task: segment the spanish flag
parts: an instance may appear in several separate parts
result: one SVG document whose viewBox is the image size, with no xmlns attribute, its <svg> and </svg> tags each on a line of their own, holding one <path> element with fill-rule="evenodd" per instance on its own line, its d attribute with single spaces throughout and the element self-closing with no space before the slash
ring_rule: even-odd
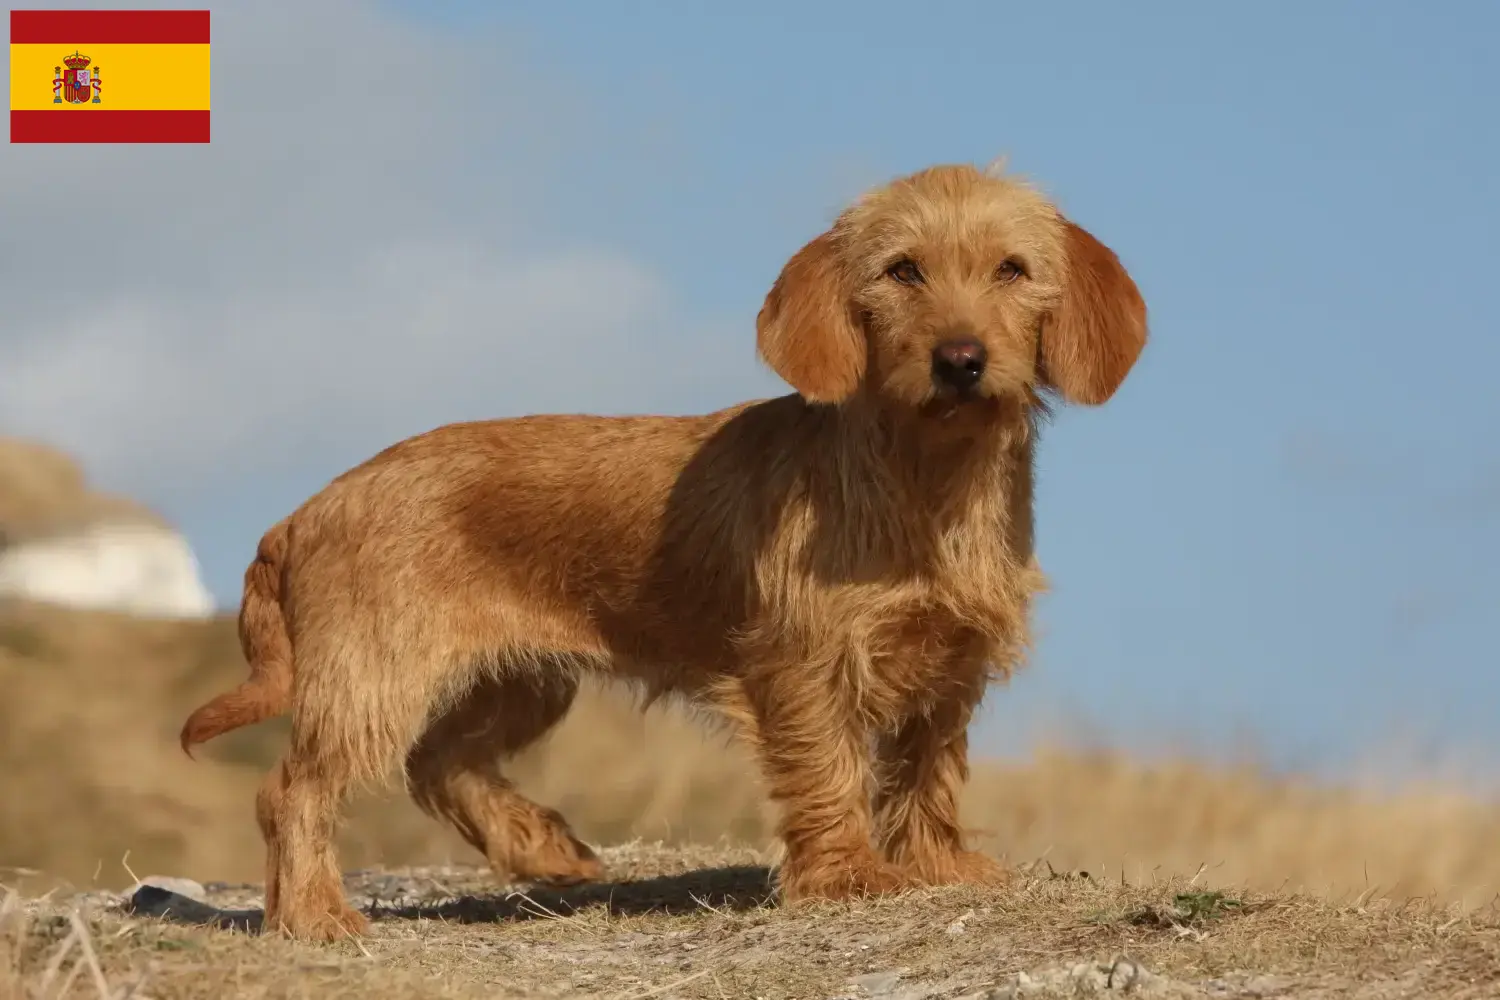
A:
<svg viewBox="0 0 1500 1000">
<path fill-rule="evenodd" d="M 210 139 L 210 15 L 208 10 L 14 10 L 10 12 L 10 141 L 16 143 L 207 143 Z"/>
</svg>

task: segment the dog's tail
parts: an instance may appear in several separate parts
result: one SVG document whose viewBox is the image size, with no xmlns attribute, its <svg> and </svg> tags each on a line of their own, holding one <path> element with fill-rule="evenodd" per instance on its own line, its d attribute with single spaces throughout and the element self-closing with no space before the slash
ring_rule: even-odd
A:
<svg viewBox="0 0 1500 1000">
<path fill-rule="evenodd" d="M 250 668 L 250 677 L 235 689 L 215 697 L 188 716 L 179 738 L 184 752 L 192 757 L 192 747 L 232 730 L 281 715 L 289 709 L 293 683 L 292 649 L 281 602 L 283 567 L 289 541 L 289 520 L 280 521 L 262 537 L 256 556 L 246 572 L 239 621 L 239 634 L 242 650 Z"/>
</svg>

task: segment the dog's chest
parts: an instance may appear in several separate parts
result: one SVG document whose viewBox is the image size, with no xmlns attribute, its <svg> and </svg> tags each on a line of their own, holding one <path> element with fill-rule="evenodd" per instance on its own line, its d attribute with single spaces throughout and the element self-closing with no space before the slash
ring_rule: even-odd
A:
<svg viewBox="0 0 1500 1000">
<path fill-rule="evenodd" d="M 864 712 L 876 717 L 894 718 L 925 710 L 950 699 L 976 696 L 991 671 L 1010 669 L 1026 643 L 1026 604 L 968 602 L 954 607 L 939 601 L 922 601 L 909 604 L 866 609 L 869 617 L 847 636 L 849 679 L 857 688 Z"/>
<path fill-rule="evenodd" d="M 877 670 L 891 680 L 899 676 L 924 676 L 940 674 L 958 658 L 981 654 L 979 632 L 947 610 L 928 607 L 914 607 L 894 612 L 872 630 L 863 653 Z"/>
</svg>

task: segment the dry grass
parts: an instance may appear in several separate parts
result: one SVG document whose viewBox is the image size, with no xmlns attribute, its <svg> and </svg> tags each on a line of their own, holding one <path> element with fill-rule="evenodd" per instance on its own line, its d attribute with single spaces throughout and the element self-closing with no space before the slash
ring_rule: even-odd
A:
<svg viewBox="0 0 1500 1000">
<path fill-rule="evenodd" d="M 606 693 L 590 692 L 551 742 L 519 761 L 515 771 L 526 791 L 563 810 L 593 843 L 665 842 L 663 850 L 611 850 L 613 885 L 530 896 L 556 916 L 529 920 L 525 900 L 496 896 L 484 873 L 451 866 L 476 860 L 468 848 L 396 795 L 357 801 L 342 842 L 348 867 L 438 865 L 443 868 L 367 875 L 350 886 L 365 895 L 393 885 L 411 897 L 384 914 L 364 955 L 353 944 L 330 950 L 107 913 L 85 897 L 82 918 L 105 981 L 116 993 L 144 977 L 149 997 L 203 997 L 228 975 L 235 996 L 641 996 L 687 976 L 660 997 L 860 997 L 881 986 L 879 976 L 854 993 L 848 977 L 907 968 L 900 984 L 952 982 L 935 996 L 958 996 L 1021 971 L 1128 953 L 1204 995 L 1250 995 L 1236 969 L 1290 978 L 1303 996 L 1500 996 L 1493 901 L 1500 889 L 1500 806 L 1434 790 L 1381 798 L 1176 762 L 1149 767 L 1102 753 L 1042 752 L 1022 766 L 978 766 L 964 811 L 989 848 L 1037 869 L 1013 890 L 987 896 L 949 890 L 854 907 L 785 912 L 766 905 L 764 858 L 770 819 L 747 759 L 676 713 L 657 708 L 643 717 Z M 231 622 L 157 623 L 32 606 L 0 608 L 0 866 L 0 880 L 32 898 L 52 887 L 123 888 L 132 870 L 244 883 L 260 879 L 261 848 L 250 810 L 254 787 L 284 736 L 275 724 L 240 732 L 210 745 L 197 763 L 175 748 L 176 728 L 192 705 L 244 676 Z M 74 927 L 63 897 L 11 908 L 0 936 L 0 1000 L 31 995 Z M 49 997 L 83 952 L 77 936 L 51 979 Z M 87 962 L 70 985 L 76 995 L 100 995 Z M 222 890 L 220 905 L 249 905 L 254 890 Z M 1219 994 L 1202 993 L 1214 977 L 1226 977 Z M 1092 878 L 1049 877 L 1084 868 Z M 963 933 L 944 933 L 961 916 Z"/>
<path fill-rule="evenodd" d="M 113 912 L 103 898 L 73 900 L 78 913 L 58 901 L 15 912 L 3 936 L 10 953 L 0 955 L 0 998 L 68 994 L 23 991 L 72 977 L 76 996 L 206 998 L 222 995 L 227 980 L 235 997 L 557 997 L 802 998 L 1008 996 L 1023 971 L 1037 984 L 1063 979 L 1066 989 L 1020 995 L 1077 996 L 1067 972 L 1079 963 L 1148 969 L 1143 995 L 1182 997 L 1493 997 L 1500 991 L 1500 919 L 1427 904 L 1373 902 L 1340 906 L 1309 897 L 1213 893 L 1183 878 L 1137 886 L 1033 870 L 1004 891 L 935 890 L 869 903 L 781 910 L 768 901 L 768 871 L 753 853 L 627 846 L 605 852 L 618 882 L 569 890 L 498 891 L 477 869 L 406 869 L 350 877 L 349 888 L 376 916 L 371 938 L 332 947 L 308 947 L 243 931 L 212 929 L 172 919 L 144 919 Z M 216 886 L 209 915 L 255 922 L 253 889 Z"/>
</svg>

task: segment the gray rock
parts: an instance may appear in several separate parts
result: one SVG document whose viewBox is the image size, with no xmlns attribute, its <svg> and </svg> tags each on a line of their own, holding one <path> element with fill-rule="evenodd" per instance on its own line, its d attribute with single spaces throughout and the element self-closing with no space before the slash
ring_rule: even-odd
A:
<svg viewBox="0 0 1500 1000">
<path fill-rule="evenodd" d="M 860 990 L 863 995 L 871 997 L 889 997 L 900 985 L 901 975 L 900 971 L 886 971 L 866 974 L 856 977 L 850 981 L 852 985 Z"/>
<path fill-rule="evenodd" d="M 1168 980 L 1151 972 L 1132 959 L 1120 957 L 1109 963 L 1083 963 L 1032 973 L 1019 972 L 1012 982 L 962 999 L 967 1000 L 1040 1000 L 1122 994 L 1138 997 L 1174 1000 L 1205 996 L 1203 992 L 1185 984 Z"/>
<path fill-rule="evenodd" d="M 935 990 L 918 984 L 906 983 L 903 978 L 912 970 L 905 968 L 871 973 L 852 978 L 849 984 L 853 989 L 855 998 L 878 998 L 878 1000 L 925 1000 L 934 994 Z"/>
<path fill-rule="evenodd" d="M 973 908 L 966 912 L 955 919 L 945 928 L 945 934 L 952 936 L 957 936 L 967 933 L 966 922 L 977 915 Z"/>
</svg>

